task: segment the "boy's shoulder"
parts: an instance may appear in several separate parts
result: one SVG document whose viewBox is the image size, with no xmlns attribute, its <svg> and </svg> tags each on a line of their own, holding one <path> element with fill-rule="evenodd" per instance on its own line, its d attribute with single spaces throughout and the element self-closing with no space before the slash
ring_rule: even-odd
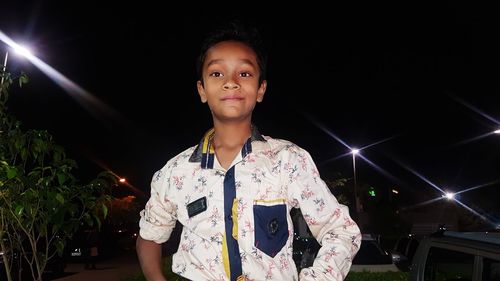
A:
<svg viewBox="0 0 500 281">
<path fill-rule="evenodd" d="M 162 170 L 170 170 L 176 167 L 184 166 L 184 165 L 188 163 L 191 156 L 194 152 L 197 147 L 197 145 L 195 145 L 188 148 L 169 159 L 165 165 L 163 166 Z"/>
<path fill-rule="evenodd" d="M 272 151 L 276 153 L 279 152 L 303 153 L 308 153 L 306 149 L 303 148 L 295 143 L 291 141 L 286 139 L 276 138 L 270 136 L 264 135 L 263 137 L 266 141 Z"/>
</svg>

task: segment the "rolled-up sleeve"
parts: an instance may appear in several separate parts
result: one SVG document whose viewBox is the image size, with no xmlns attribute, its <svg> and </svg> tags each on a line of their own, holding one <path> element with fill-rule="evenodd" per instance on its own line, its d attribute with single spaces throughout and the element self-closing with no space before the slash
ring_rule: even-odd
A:
<svg viewBox="0 0 500 281">
<path fill-rule="evenodd" d="M 144 208 L 140 213 L 140 219 L 139 223 L 140 229 L 140 235 L 143 239 L 155 242 L 159 244 L 163 243 L 168 240 L 175 226 L 177 217 L 176 213 L 177 207 L 171 200 L 168 193 L 170 189 L 170 181 L 171 169 L 168 164 L 163 168 L 155 173 L 151 182 L 151 195 Z"/>
<path fill-rule="evenodd" d="M 352 260 L 359 249 L 361 241 L 361 236 L 359 227 L 351 218 L 347 207 L 339 203 L 320 176 L 312 159 L 307 151 L 297 148 L 288 161 L 288 191 L 295 206 L 300 208 L 306 222 L 316 240 L 320 243 L 321 247 L 312 266 L 301 271 L 299 276 L 300 280 L 344 280 L 350 269 Z"/>
</svg>

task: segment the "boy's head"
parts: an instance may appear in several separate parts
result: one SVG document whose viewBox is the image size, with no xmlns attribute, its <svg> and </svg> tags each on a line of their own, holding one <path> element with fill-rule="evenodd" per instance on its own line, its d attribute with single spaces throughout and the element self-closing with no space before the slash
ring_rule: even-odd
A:
<svg viewBox="0 0 500 281">
<path fill-rule="evenodd" d="M 262 39 L 257 29 L 245 26 L 239 22 L 233 21 L 218 28 L 214 31 L 208 34 L 202 44 L 199 57 L 198 58 L 196 66 L 198 80 L 203 83 L 203 66 L 206 58 L 207 52 L 210 48 L 219 43 L 225 41 L 235 41 L 240 42 L 246 45 L 254 51 L 256 55 L 259 68 L 259 83 L 267 79 L 266 78 L 267 54 L 263 45 Z"/>
</svg>

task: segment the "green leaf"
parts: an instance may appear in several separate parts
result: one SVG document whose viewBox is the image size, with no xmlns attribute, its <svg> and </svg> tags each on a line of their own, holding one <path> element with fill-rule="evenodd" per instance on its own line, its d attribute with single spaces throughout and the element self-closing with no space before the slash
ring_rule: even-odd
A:
<svg viewBox="0 0 500 281">
<path fill-rule="evenodd" d="M 7 172 L 7 177 L 8 179 L 12 179 L 12 178 L 16 177 L 17 173 L 17 169 L 15 167 L 13 168 L 6 168 L 8 169 Z"/>
<path fill-rule="evenodd" d="M 60 227 L 60 225 L 58 224 L 54 224 L 56 225 L 53 225 L 52 229 L 52 233 L 53 235 L 59 231 Z"/>
<path fill-rule="evenodd" d="M 108 209 L 106 205 L 104 204 L 102 205 L 103 213 L 103 217 L 106 218 L 108 214 Z"/>
<path fill-rule="evenodd" d="M 89 213 L 85 213 L 83 216 L 83 219 L 86 224 L 90 226 L 93 226 L 93 221 Z"/>
<path fill-rule="evenodd" d="M 15 213 L 17 216 L 21 216 L 24 210 L 24 206 L 20 205 L 19 205 L 18 206 L 17 205 L 15 209 Z"/>
<path fill-rule="evenodd" d="M 63 185 L 67 179 L 66 175 L 62 173 L 58 173 L 57 176 L 59 184 L 59 185 Z"/>
<path fill-rule="evenodd" d="M 64 241 L 60 240 L 58 240 L 55 242 L 56 250 L 57 248 L 57 253 L 59 257 L 62 257 L 63 253 L 63 252 L 65 245 Z"/>
<path fill-rule="evenodd" d="M 22 148 L 21 152 L 21 156 L 22 160 L 26 160 L 28 156 L 28 150 L 26 148 Z"/>
<path fill-rule="evenodd" d="M 100 230 L 101 228 L 101 220 L 98 218 L 100 217 L 94 216 L 95 221 L 96 219 L 98 229 Z"/>
<path fill-rule="evenodd" d="M 64 200 L 65 201 L 63 196 L 59 193 L 57 193 L 55 197 L 57 201 L 58 201 L 62 204 L 64 204 Z"/>
<path fill-rule="evenodd" d="M 29 80 L 28 76 L 24 73 L 22 73 L 18 80 L 20 88 L 21 86 L 22 88 L 23 84 L 25 84 L 29 82 Z"/>
</svg>

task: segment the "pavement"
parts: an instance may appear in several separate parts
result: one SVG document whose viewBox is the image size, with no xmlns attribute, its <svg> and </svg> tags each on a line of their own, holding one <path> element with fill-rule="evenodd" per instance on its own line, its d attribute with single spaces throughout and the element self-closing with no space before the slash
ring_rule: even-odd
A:
<svg viewBox="0 0 500 281">
<path fill-rule="evenodd" d="M 56 278 L 52 278 L 49 276 L 43 280 L 66 281 L 98 281 L 102 280 L 109 281 L 122 281 L 127 277 L 134 275 L 134 276 L 141 273 L 139 262 L 135 250 L 129 250 L 121 253 L 114 257 L 98 261 L 96 264 L 96 269 L 85 269 L 85 264 L 80 262 L 68 263 L 65 269 L 65 273 L 63 277 Z"/>
</svg>

